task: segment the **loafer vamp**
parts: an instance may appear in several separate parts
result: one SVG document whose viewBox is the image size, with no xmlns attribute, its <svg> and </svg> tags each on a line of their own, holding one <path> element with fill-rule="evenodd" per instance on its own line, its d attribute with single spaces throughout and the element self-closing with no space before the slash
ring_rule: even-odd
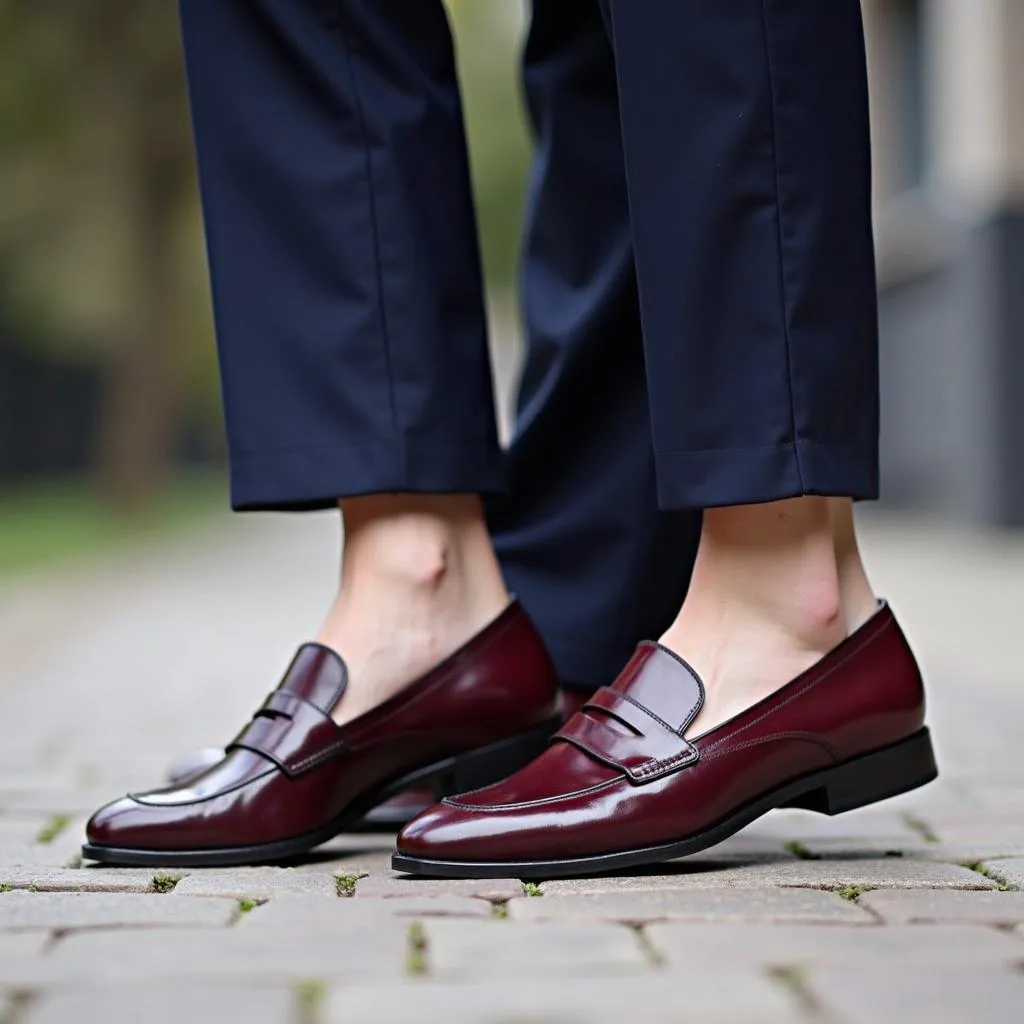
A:
<svg viewBox="0 0 1024 1024">
<path fill-rule="evenodd" d="M 599 691 L 556 735 L 552 748 L 505 783 L 443 802 L 412 821 L 398 837 L 399 855 L 436 863 L 551 862 L 699 841 L 707 845 L 720 827 L 733 831 L 770 807 L 786 803 L 788 790 L 806 797 L 800 786 L 864 754 L 908 741 L 923 725 L 923 692 L 916 664 L 888 606 L 882 606 L 875 618 L 817 665 L 769 697 L 713 731 L 691 741 L 684 734 L 703 704 L 703 685 L 692 669 L 672 652 L 653 643 L 643 643 L 612 687 Z"/>
</svg>

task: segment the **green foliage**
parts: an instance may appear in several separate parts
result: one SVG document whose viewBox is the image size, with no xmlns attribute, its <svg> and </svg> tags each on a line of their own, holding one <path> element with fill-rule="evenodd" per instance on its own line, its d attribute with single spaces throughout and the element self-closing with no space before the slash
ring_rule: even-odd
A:
<svg viewBox="0 0 1024 1024">
<path fill-rule="evenodd" d="M 163 894 L 172 892 L 182 877 L 178 875 L 159 874 L 152 877 L 152 887 L 154 892 Z"/>
<path fill-rule="evenodd" d="M 868 887 L 860 886 L 850 886 L 839 890 L 838 895 L 842 898 L 849 901 L 856 901 L 862 895 L 870 889 Z"/>
<path fill-rule="evenodd" d="M 514 283 L 519 254 L 522 216 L 530 147 L 519 81 L 518 59 L 523 5 L 482 3 L 477 0 L 449 1 L 454 31 L 479 228 L 483 266 L 489 289 L 506 290 Z"/>
<path fill-rule="evenodd" d="M 523 891 L 525 896 L 530 897 L 539 897 L 543 896 L 543 891 L 541 885 L 535 882 L 527 881 L 523 883 Z"/>
<path fill-rule="evenodd" d="M 64 814 L 58 814 L 53 816 L 46 826 L 41 830 L 36 839 L 37 843 L 44 844 L 52 843 L 65 829 L 70 821 L 69 816 Z"/>
<path fill-rule="evenodd" d="M 356 887 L 360 878 L 366 877 L 366 874 L 340 874 L 335 876 L 336 888 L 336 892 L 339 897 L 351 897 L 355 895 Z"/>
<path fill-rule="evenodd" d="M 406 966 L 407 973 L 413 976 L 419 976 L 425 974 L 428 968 L 426 956 L 427 950 L 427 940 L 422 924 L 414 921 L 409 927 L 408 936 L 409 947 Z"/>
<path fill-rule="evenodd" d="M 160 501 L 146 514 L 126 518 L 103 503 L 95 491 L 82 482 L 74 481 L 0 490 L 0 578 L 54 563 L 101 557 L 126 544 L 141 543 L 184 526 L 193 525 L 223 507 L 226 487 L 219 475 L 209 475 L 177 479 L 162 495 Z"/>
</svg>

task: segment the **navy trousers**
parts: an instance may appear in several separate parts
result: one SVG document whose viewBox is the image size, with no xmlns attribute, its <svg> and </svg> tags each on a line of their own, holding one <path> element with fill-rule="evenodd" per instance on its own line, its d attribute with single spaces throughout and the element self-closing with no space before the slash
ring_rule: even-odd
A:
<svg viewBox="0 0 1024 1024">
<path fill-rule="evenodd" d="M 214 297 L 235 508 L 311 509 L 367 492 L 481 492 L 507 580 L 537 620 L 568 683 L 591 688 L 613 676 L 638 639 L 663 630 L 683 598 L 703 508 L 815 494 L 871 498 L 877 494 L 878 381 L 865 60 L 859 0 L 535 0 L 524 60 L 524 87 L 536 139 L 522 277 L 527 353 L 518 396 L 516 437 L 507 453 L 497 444 L 478 249 L 452 40 L 440 0 L 181 0 L 182 16 Z"/>
</svg>

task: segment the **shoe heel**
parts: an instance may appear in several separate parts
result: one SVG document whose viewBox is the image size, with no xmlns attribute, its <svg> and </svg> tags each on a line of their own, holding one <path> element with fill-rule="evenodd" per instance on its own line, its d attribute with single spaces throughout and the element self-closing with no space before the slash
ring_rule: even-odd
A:
<svg viewBox="0 0 1024 1024">
<path fill-rule="evenodd" d="M 438 799 L 478 789 L 504 779 L 541 754 L 548 745 L 550 738 L 561 725 L 561 718 L 556 718 L 540 727 L 479 749 L 453 759 L 434 779 L 435 794 Z"/>
<path fill-rule="evenodd" d="M 928 729 L 924 728 L 908 739 L 850 761 L 829 771 L 823 785 L 789 801 L 785 806 L 801 808 L 829 815 L 834 815 L 889 798 L 921 786 L 935 779 L 938 773 Z"/>
</svg>

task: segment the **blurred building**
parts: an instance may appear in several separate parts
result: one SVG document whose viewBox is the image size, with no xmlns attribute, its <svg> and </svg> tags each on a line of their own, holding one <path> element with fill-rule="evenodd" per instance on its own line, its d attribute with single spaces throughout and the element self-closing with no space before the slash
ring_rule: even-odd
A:
<svg viewBox="0 0 1024 1024">
<path fill-rule="evenodd" d="M 949 517 L 991 524 L 1024 524 L 1024 0 L 863 0 L 872 83 L 876 211 L 882 327 L 884 497 L 889 504 L 933 510 Z"/>
</svg>

